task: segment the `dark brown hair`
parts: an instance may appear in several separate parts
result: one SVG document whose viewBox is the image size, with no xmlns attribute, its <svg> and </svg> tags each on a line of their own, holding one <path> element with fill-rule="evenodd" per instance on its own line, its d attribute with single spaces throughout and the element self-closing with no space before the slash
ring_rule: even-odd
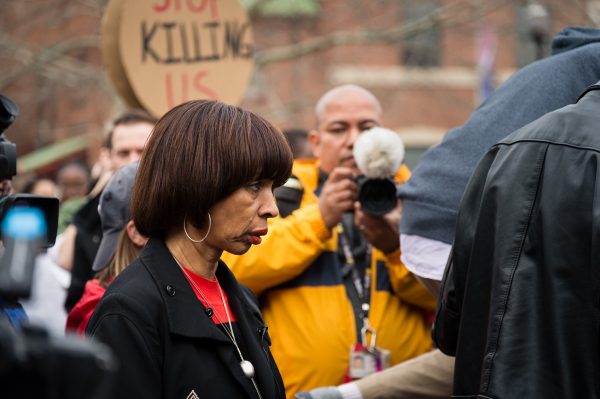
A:
<svg viewBox="0 0 600 399">
<path fill-rule="evenodd" d="M 142 155 L 132 195 L 132 217 L 139 232 L 148 237 L 162 237 L 167 233 L 182 226 L 184 218 L 197 227 L 203 226 L 207 221 L 207 213 L 212 206 L 246 184 L 264 179 L 273 180 L 275 187 L 282 185 L 290 175 L 293 160 L 290 148 L 283 134 L 265 119 L 241 108 L 215 101 L 197 100 L 179 105 L 168 112 L 158 121 Z"/>
</svg>

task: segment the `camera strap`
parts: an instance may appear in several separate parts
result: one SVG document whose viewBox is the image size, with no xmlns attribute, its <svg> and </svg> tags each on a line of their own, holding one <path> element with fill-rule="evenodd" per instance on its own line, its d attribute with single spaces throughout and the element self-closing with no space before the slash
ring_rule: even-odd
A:
<svg viewBox="0 0 600 399">
<path fill-rule="evenodd" d="M 354 228 L 353 219 L 353 214 L 347 214 L 343 217 L 338 236 L 338 252 L 341 262 L 341 274 L 346 290 L 347 295 L 352 305 L 355 321 L 357 338 L 357 342 L 362 342 L 364 335 L 364 331 L 365 326 L 369 326 L 368 319 L 368 315 L 370 307 L 371 287 L 371 272 L 370 268 L 371 256 L 371 246 L 366 240 L 360 231 Z"/>
<path fill-rule="evenodd" d="M 355 343 L 349 350 L 349 366 L 343 381 L 347 382 L 364 377 L 380 370 L 390 367 L 391 351 L 377 346 L 377 331 L 372 327 L 368 318 L 369 314 L 372 283 L 371 272 L 371 266 L 372 247 L 365 238 L 362 232 L 354 227 L 353 214 L 344 215 L 340 224 L 338 239 L 338 248 L 342 258 L 342 275 L 347 295 L 352 305 L 355 318 L 357 338 Z"/>
<path fill-rule="evenodd" d="M 368 321 L 368 315 L 370 307 L 371 279 L 371 272 L 370 268 L 372 248 L 362 233 L 354 225 L 354 212 L 347 212 L 343 216 L 341 221 L 338 226 L 338 257 L 340 264 L 340 272 L 347 296 L 351 303 L 353 311 L 355 322 L 357 342 L 361 342 L 364 335 L 363 331 L 366 327 L 371 331 L 375 331 L 370 328 Z M 318 197 L 328 175 L 319 168 L 318 183 L 315 193 Z"/>
</svg>

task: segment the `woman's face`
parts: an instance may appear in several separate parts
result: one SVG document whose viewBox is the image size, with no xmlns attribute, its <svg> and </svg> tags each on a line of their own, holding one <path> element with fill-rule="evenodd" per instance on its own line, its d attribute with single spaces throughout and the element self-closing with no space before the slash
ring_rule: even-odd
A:
<svg viewBox="0 0 600 399">
<path fill-rule="evenodd" d="M 206 240 L 208 244 L 225 251 L 238 255 L 247 252 L 252 245 L 258 245 L 262 241 L 261 236 L 267 235 L 267 219 L 279 215 L 273 191 L 273 183 L 270 179 L 251 183 L 235 191 L 226 198 L 213 206 L 210 212 L 212 220 L 211 230 Z"/>
</svg>

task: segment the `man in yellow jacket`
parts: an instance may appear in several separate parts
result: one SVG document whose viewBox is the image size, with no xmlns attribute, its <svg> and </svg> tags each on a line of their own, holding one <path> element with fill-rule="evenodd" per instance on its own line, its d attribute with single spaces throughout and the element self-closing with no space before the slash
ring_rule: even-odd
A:
<svg viewBox="0 0 600 399">
<path fill-rule="evenodd" d="M 317 129 L 310 132 L 309 139 L 316 160 L 295 161 L 292 177 L 278 198 L 281 216 L 270 221 L 268 234 L 263 242 L 241 257 L 223 253 L 223 258 L 238 278 L 259 296 L 262 310 L 272 342 L 272 351 L 283 378 L 288 399 L 297 392 L 321 386 L 340 384 L 349 374 L 351 353 L 361 353 L 360 343 L 389 351 L 392 365 L 414 357 L 431 349 L 430 326 L 427 314 L 435 308 L 435 300 L 416 280 L 400 261 L 398 232 L 389 224 L 395 218 L 370 216 L 363 213 L 357 201 L 357 178 L 359 174 L 353 155 L 353 144 L 363 131 L 381 125 L 381 106 L 373 94 L 359 86 L 345 85 L 334 88 L 323 95 L 316 105 Z M 403 164 L 396 175 L 397 183 L 404 183 L 411 173 Z M 393 212 L 401 212 L 398 206 Z"/>
</svg>

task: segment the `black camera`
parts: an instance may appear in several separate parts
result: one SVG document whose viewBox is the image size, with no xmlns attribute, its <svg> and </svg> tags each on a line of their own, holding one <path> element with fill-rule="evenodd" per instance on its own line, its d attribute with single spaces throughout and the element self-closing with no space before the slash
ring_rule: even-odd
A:
<svg viewBox="0 0 600 399">
<path fill-rule="evenodd" d="M 359 169 L 363 175 L 357 179 L 358 187 L 358 199 L 364 212 L 374 216 L 382 216 L 395 208 L 397 203 L 397 190 L 394 177 L 403 162 L 405 151 L 403 141 L 397 133 L 391 130 L 380 127 L 374 127 L 363 132 L 356 141 L 353 148 L 353 155 Z"/>
<path fill-rule="evenodd" d="M 52 197 L 37 196 L 24 194 L 18 194 L 0 198 L 0 223 L 9 209 L 16 206 L 38 208 L 43 212 L 48 228 L 46 238 L 42 243 L 43 248 L 51 247 L 55 242 L 58 223 L 58 213 L 59 199 Z M 19 112 L 18 106 L 10 99 L 0 94 L 0 180 L 11 180 L 16 174 L 16 145 L 8 140 L 4 134 L 5 130 L 14 122 Z"/>
<path fill-rule="evenodd" d="M 397 191 L 395 183 L 392 178 L 368 178 L 364 176 L 360 176 L 357 180 L 358 186 L 358 200 L 360 203 L 362 209 L 365 213 L 376 216 L 381 216 L 394 209 L 397 203 Z"/>
<path fill-rule="evenodd" d="M 27 194 L 18 194 L 0 197 L 0 225 L 2 225 L 2 233 L 1 238 L 5 248 L 0 264 L 0 297 L 15 300 L 21 298 L 28 298 L 30 294 L 34 268 L 35 257 L 40 249 L 51 247 L 55 243 L 58 223 L 58 212 L 59 202 L 58 198 L 31 195 Z M 16 145 L 5 138 L 4 132 L 15 120 L 19 112 L 18 106 L 7 97 L 0 95 L 0 180 L 11 180 L 16 174 Z M 28 228 L 27 222 L 34 219 L 22 215 L 22 219 L 14 219 L 25 229 L 19 228 L 10 231 L 18 231 L 17 237 L 5 234 L 8 230 L 4 223 L 6 215 L 17 208 L 37 210 L 43 219 L 40 223 L 44 225 L 43 234 L 23 239 L 21 232 Z M 11 257 L 15 255 L 15 260 Z"/>
<path fill-rule="evenodd" d="M 0 396 L 4 398 L 21 399 L 68 399 L 72 398 L 101 399 L 110 399 L 113 394 L 117 366 L 116 361 L 109 348 L 101 343 L 72 336 L 60 337 L 50 335 L 44 328 L 28 325 L 16 331 L 6 318 L 0 318 Z"/>
</svg>

